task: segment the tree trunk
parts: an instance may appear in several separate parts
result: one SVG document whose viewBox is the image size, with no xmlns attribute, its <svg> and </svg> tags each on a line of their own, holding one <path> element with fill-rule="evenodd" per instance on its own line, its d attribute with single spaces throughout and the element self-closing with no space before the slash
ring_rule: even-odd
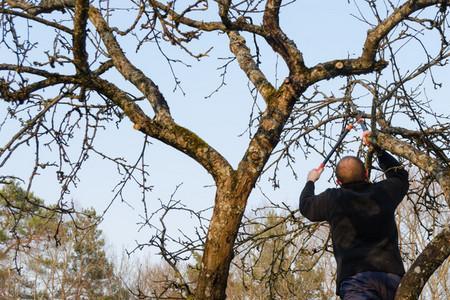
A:
<svg viewBox="0 0 450 300">
<path fill-rule="evenodd" d="M 447 225 L 426 247 L 419 256 L 402 279 L 395 298 L 397 300 L 413 300 L 418 299 L 424 286 L 430 277 L 435 271 L 450 255 L 450 249 L 449 245 L 450 239 L 450 227 Z"/>
<path fill-rule="evenodd" d="M 225 183 L 218 186 L 215 198 L 215 204 L 213 214 L 210 223 L 203 256 L 202 259 L 202 265 L 197 284 L 195 295 L 195 299 L 199 300 L 206 299 L 226 299 L 226 290 L 230 264 L 234 256 L 233 249 L 235 241 L 246 205 L 246 203 L 253 186 L 252 184 L 245 184 L 245 191 L 240 188 L 236 189 L 236 180 L 230 177 Z"/>
</svg>

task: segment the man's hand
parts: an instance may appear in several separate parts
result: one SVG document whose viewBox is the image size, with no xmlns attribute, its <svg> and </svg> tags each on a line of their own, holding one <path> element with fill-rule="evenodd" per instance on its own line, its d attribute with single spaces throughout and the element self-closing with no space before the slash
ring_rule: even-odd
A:
<svg viewBox="0 0 450 300">
<path fill-rule="evenodd" d="M 308 181 L 316 182 L 320 177 L 324 169 L 323 167 L 320 167 L 318 168 L 313 169 L 308 173 L 307 180 Z"/>
<path fill-rule="evenodd" d="M 372 132 L 368 130 L 366 131 L 364 131 L 362 135 L 362 143 L 373 151 L 378 154 L 382 152 L 382 148 L 372 142 L 373 141 Z"/>
<path fill-rule="evenodd" d="M 362 133 L 362 143 L 366 146 L 372 146 L 372 132 L 368 130 Z"/>
</svg>

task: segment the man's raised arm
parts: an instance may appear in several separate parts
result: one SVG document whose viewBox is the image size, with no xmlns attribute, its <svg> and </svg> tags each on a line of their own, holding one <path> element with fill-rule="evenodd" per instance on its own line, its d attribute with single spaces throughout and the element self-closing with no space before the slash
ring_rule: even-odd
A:
<svg viewBox="0 0 450 300">
<path fill-rule="evenodd" d="M 322 172 L 323 172 L 323 168 L 318 168 L 310 171 L 307 177 L 307 181 L 300 196 L 299 203 L 300 213 L 311 221 L 326 221 L 330 207 L 330 200 L 328 196 L 326 191 L 318 195 L 315 195 L 315 182 L 319 179 Z"/>
<path fill-rule="evenodd" d="M 391 155 L 386 151 L 382 149 L 378 146 L 373 144 L 371 138 L 371 131 L 367 131 L 363 133 L 363 144 L 372 146 L 378 158 L 378 162 L 380 167 L 386 175 L 386 179 L 380 182 L 384 187 L 389 194 L 392 200 L 395 208 L 400 203 L 406 194 L 408 190 L 409 186 L 408 173 L 398 161 Z"/>
</svg>

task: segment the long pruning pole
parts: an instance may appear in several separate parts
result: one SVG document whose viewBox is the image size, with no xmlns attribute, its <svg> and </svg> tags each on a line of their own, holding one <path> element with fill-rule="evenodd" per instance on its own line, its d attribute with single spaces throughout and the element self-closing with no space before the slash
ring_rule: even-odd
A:
<svg viewBox="0 0 450 300">
<path fill-rule="evenodd" d="M 360 124 L 360 125 L 363 130 L 363 131 L 367 131 L 368 129 L 361 112 L 359 112 L 355 122 L 347 125 L 339 137 L 336 143 L 322 162 L 317 169 L 323 169 L 334 153 L 341 144 L 345 138 L 348 133 L 354 128 L 355 128 L 356 124 Z"/>
</svg>

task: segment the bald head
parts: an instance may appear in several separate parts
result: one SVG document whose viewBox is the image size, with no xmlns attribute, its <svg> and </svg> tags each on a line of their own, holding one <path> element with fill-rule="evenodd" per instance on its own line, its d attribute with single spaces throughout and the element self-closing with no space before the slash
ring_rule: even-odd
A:
<svg viewBox="0 0 450 300">
<path fill-rule="evenodd" d="M 336 175 L 338 180 L 343 184 L 348 183 L 362 181 L 366 181 L 366 174 L 364 165 L 361 160 L 356 157 L 352 156 L 346 156 L 341 159 L 338 164 L 336 168 Z"/>
</svg>

